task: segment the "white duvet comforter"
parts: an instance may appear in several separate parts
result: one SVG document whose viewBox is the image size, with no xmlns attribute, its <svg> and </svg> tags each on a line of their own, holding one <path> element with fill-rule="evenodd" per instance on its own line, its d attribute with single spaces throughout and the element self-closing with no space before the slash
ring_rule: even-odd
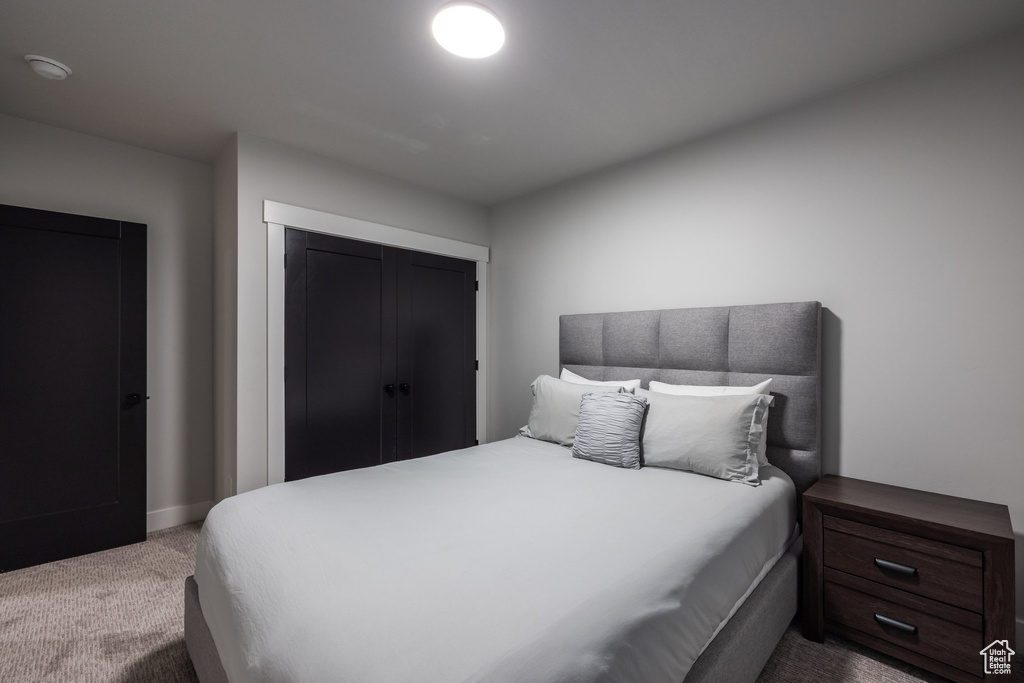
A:
<svg viewBox="0 0 1024 683">
<path fill-rule="evenodd" d="M 211 511 L 201 532 L 195 573 L 203 610 L 230 680 L 359 683 L 437 682 L 554 683 L 602 681 L 679 683 L 708 642 L 785 549 L 795 527 L 795 488 L 778 468 L 762 469 L 762 486 L 752 487 L 679 471 L 651 468 L 627 470 L 572 458 L 568 449 L 518 436 L 505 441 L 420 459 L 276 485 L 224 500 Z"/>
</svg>

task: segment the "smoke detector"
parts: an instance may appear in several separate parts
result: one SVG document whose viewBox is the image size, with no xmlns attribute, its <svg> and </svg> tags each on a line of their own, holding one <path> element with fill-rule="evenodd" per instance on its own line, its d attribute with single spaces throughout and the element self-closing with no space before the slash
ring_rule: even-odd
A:
<svg viewBox="0 0 1024 683">
<path fill-rule="evenodd" d="M 34 72 L 43 77 L 52 80 L 63 80 L 72 73 L 71 69 L 62 63 L 47 57 L 36 55 L 26 55 L 25 59 L 33 70 Z"/>
</svg>

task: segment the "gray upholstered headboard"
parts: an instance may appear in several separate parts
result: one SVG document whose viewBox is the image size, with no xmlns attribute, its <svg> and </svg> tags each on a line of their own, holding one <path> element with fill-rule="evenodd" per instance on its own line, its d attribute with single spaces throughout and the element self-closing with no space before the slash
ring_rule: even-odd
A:
<svg viewBox="0 0 1024 683">
<path fill-rule="evenodd" d="M 772 377 L 771 393 L 777 398 L 768 420 L 767 458 L 792 478 L 800 494 L 820 478 L 820 432 L 821 306 L 819 302 L 792 303 L 593 314 L 566 315 L 560 316 L 560 365 L 594 380 L 620 380 L 640 378 L 645 389 L 651 380 L 680 384 L 749 386 Z"/>
</svg>

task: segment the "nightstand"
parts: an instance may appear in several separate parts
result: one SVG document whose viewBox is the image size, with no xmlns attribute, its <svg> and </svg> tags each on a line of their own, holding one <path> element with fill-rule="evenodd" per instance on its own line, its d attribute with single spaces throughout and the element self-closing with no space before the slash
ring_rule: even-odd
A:
<svg viewBox="0 0 1024 683">
<path fill-rule="evenodd" d="M 821 642 L 827 630 L 955 681 L 1011 681 L 1013 676 L 985 674 L 981 650 L 994 641 L 1006 640 L 1015 649 L 1014 539 L 1007 506 L 930 493 L 828 474 L 803 494 L 803 622 L 805 638 Z M 1012 659 L 1013 671 L 1024 664 L 1022 654 Z"/>
</svg>

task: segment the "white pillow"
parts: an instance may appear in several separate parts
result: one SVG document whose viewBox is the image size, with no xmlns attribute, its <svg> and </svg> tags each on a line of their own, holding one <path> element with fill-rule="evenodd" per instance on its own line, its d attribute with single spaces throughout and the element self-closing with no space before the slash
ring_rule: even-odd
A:
<svg viewBox="0 0 1024 683">
<path fill-rule="evenodd" d="M 760 435 L 760 414 L 774 399 L 762 394 L 702 396 L 672 395 L 641 390 L 638 396 L 648 399 L 649 407 L 642 437 L 643 466 L 660 467 L 684 470 L 755 486 L 760 485 L 756 448 Z"/>
<path fill-rule="evenodd" d="M 683 385 L 668 384 L 652 380 L 649 385 L 652 392 L 675 395 L 700 396 L 735 395 L 752 395 L 759 394 L 770 395 L 771 378 L 751 387 L 717 386 Z M 769 410 L 765 407 L 761 423 L 762 430 L 757 450 L 758 467 L 764 467 L 769 465 L 766 454 L 767 423 Z"/>
<path fill-rule="evenodd" d="M 650 391 L 661 393 L 676 395 L 701 396 L 770 394 L 769 388 L 772 378 L 751 387 L 719 386 L 681 385 L 670 384 L 654 381 L 650 381 Z"/>
<path fill-rule="evenodd" d="M 572 447 L 577 428 L 581 403 L 584 394 L 596 392 L 608 392 L 617 393 L 626 391 L 620 386 L 596 386 L 576 384 L 560 380 L 543 374 L 532 383 L 533 401 L 527 425 L 520 429 L 520 434 L 535 439 L 553 442 L 563 446 Z"/>
<path fill-rule="evenodd" d="M 563 368 L 558 379 L 575 384 L 582 384 L 596 386 L 604 385 L 607 386 L 620 386 L 630 391 L 634 391 L 640 387 L 641 379 L 618 381 L 596 381 L 587 379 L 568 370 Z"/>
</svg>

